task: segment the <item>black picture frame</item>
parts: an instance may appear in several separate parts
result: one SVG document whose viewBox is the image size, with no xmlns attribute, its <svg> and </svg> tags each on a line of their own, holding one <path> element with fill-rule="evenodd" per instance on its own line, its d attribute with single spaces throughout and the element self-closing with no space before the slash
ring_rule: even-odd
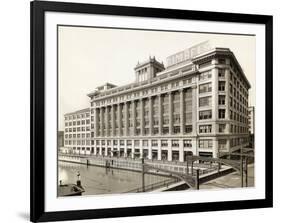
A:
<svg viewBox="0 0 281 223">
<path fill-rule="evenodd" d="M 211 12 L 154 8 L 132 7 L 105 5 L 57 2 L 35 1 L 31 3 L 30 27 L 31 25 L 31 58 L 30 62 L 31 72 L 31 108 L 31 136 L 30 140 L 31 144 L 30 161 L 30 220 L 34 222 L 68 220 L 102 218 L 107 218 L 127 216 L 158 215 L 163 214 L 195 212 L 241 209 L 260 208 L 273 207 L 273 17 L 268 15 L 239 14 L 231 13 Z M 153 18 L 167 18 L 176 19 L 213 21 L 243 23 L 264 24 L 266 28 L 265 35 L 266 47 L 265 52 L 266 96 L 265 117 L 266 123 L 265 166 L 266 170 L 265 195 L 265 199 L 219 202 L 151 206 L 89 210 L 45 212 L 45 181 L 44 177 L 45 163 L 44 151 L 46 150 L 44 142 L 45 125 L 44 121 L 45 113 L 45 76 L 44 72 L 45 66 L 44 59 L 45 23 L 44 14 L 49 11 L 54 12 L 65 12 L 129 16 L 135 16 Z"/>
</svg>

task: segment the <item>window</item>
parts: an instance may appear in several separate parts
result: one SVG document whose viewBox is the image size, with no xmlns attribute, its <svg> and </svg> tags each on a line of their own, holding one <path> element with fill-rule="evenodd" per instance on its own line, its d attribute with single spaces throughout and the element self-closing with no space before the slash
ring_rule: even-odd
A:
<svg viewBox="0 0 281 223">
<path fill-rule="evenodd" d="M 175 124 L 179 124 L 180 122 L 180 114 L 174 114 L 173 117 L 173 123 Z M 174 107 L 174 113 L 176 108 L 176 107 Z M 178 109 L 179 107 L 180 106 L 177 107 Z"/>
<path fill-rule="evenodd" d="M 152 140 L 152 146 L 154 147 L 158 146 L 158 141 L 156 140 Z"/>
<path fill-rule="evenodd" d="M 149 133 L 149 128 L 145 128 L 144 131 L 144 135 L 148 135 Z"/>
<path fill-rule="evenodd" d="M 219 109 L 219 119 L 225 119 L 225 109 Z"/>
<path fill-rule="evenodd" d="M 225 75 L 225 69 L 218 69 L 218 75 L 219 77 L 223 77 L 224 79 Z"/>
<path fill-rule="evenodd" d="M 163 134 L 169 134 L 169 127 L 163 127 Z"/>
<path fill-rule="evenodd" d="M 139 146 L 140 145 L 140 141 L 139 140 L 135 140 L 134 142 L 134 146 Z"/>
<path fill-rule="evenodd" d="M 179 147 L 179 140 L 172 140 L 172 147 Z"/>
<path fill-rule="evenodd" d="M 168 125 L 169 123 L 169 116 L 164 116 L 163 119 L 163 123 L 164 125 Z"/>
<path fill-rule="evenodd" d="M 208 83 L 200 85 L 199 86 L 199 93 L 201 94 L 202 93 L 211 92 L 212 90 L 212 83 Z"/>
<path fill-rule="evenodd" d="M 220 139 L 219 138 L 218 143 L 219 150 L 225 150 L 226 148 L 227 140 L 225 139 Z"/>
<path fill-rule="evenodd" d="M 219 131 L 220 133 L 224 133 L 226 129 L 226 124 L 219 124 Z"/>
<path fill-rule="evenodd" d="M 206 110 L 204 111 L 200 111 L 199 114 L 199 120 L 210 119 L 212 118 L 212 110 Z"/>
<path fill-rule="evenodd" d="M 218 90 L 221 91 L 225 91 L 225 81 L 219 81 Z"/>
<path fill-rule="evenodd" d="M 127 146 L 132 146 L 132 141 L 130 140 L 127 141 Z"/>
<path fill-rule="evenodd" d="M 153 134 L 158 134 L 159 132 L 159 128 L 157 127 L 158 128 L 153 128 Z"/>
<path fill-rule="evenodd" d="M 135 133 L 136 135 L 140 135 L 141 132 L 139 128 L 137 129 L 136 129 Z"/>
<path fill-rule="evenodd" d="M 199 128 L 199 133 L 211 133 L 212 131 L 212 125 L 200 125 Z"/>
<path fill-rule="evenodd" d="M 204 72 L 199 75 L 199 79 L 200 81 L 208 79 L 212 77 L 211 71 L 208 71 Z"/>
<path fill-rule="evenodd" d="M 167 147 L 168 145 L 168 141 L 166 140 L 161 140 L 161 146 L 163 147 Z"/>
<path fill-rule="evenodd" d="M 219 95 L 219 99 L 218 104 L 221 105 L 225 105 L 225 95 Z"/>
<path fill-rule="evenodd" d="M 213 143 L 211 139 L 206 139 L 202 140 L 199 140 L 199 148 L 212 148 Z"/>
<path fill-rule="evenodd" d="M 193 128 L 192 129 L 192 125 L 186 125 L 185 128 L 185 133 L 191 133 Z"/>
<path fill-rule="evenodd" d="M 148 140 L 143 140 L 143 146 L 146 146 L 147 148 L 148 144 Z"/>
<path fill-rule="evenodd" d="M 192 144 L 191 139 L 187 139 L 189 140 L 183 140 L 183 143 L 184 147 L 190 147 L 188 148 L 192 147 Z"/>
<path fill-rule="evenodd" d="M 207 106 L 211 106 L 212 101 L 212 97 L 210 96 L 206 97 L 199 98 L 199 107 Z"/>
<path fill-rule="evenodd" d="M 176 134 L 180 133 L 180 127 L 179 126 L 175 126 L 174 129 L 174 133 Z"/>
<path fill-rule="evenodd" d="M 179 151 L 172 151 L 172 161 L 178 161 L 179 159 Z"/>
</svg>

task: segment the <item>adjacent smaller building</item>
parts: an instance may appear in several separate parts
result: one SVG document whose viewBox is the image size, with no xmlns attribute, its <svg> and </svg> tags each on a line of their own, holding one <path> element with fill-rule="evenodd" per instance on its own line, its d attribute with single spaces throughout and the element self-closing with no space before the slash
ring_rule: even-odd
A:
<svg viewBox="0 0 281 223">
<path fill-rule="evenodd" d="M 91 141 L 90 120 L 90 111 L 89 107 L 84 109 L 73 112 L 65 114 L 64 117 L 65 123 L 64 121 L 65 126 L 64 139 L 64 146 L 68 151 L 72 151 L 72 153 L 77 154 L 83 154 L 87 155 L 91 154 Z"/>
</svg>

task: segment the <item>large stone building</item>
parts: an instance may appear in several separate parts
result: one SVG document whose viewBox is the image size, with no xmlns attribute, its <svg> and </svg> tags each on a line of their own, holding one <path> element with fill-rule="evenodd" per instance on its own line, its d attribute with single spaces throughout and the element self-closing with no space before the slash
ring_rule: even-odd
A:
<svg viewBox="0 0 281 223">
<path fill-rule="evenodd" d="M 248 92 L 250 85 L 234 54 L 227 48 L 210 48 L 204 43 L 178 53 L 167 58 L 167 67 L 160 63 L 154 58 L 149 58 L 149 60 L 138 64 L 135 68 L 135 82 L 122 86 L 117 86 L 107 83 L 88 94 L 90 98 L 91 130 L 91 140 L 87 137 L 86 141 L 91 144 L 76 145 L 76 152 L 79 147 L 96 155 L 130 157 L 134 158 L 141 157 L 151 159 L 184 161 L 189 154 L 204 156 L 218 157 L 221 153 L 234 151 L 248 145 Z M 90 130 L 84 133 L 90 135 Z M 65 132 L 65 137 L 71 133 Z"/>
<path fill-rule="evenodd" d="M 64 122 L 65 127 L 64 136 L 65 143 L 64 144 L 64 148 L 69 152 L 71 152 L 75 154 L 91 154 L 91 139 L 90 118 L 90 110 L 91 109 L 88 108 L 65 114 L 64 117 L 65 121 Z"/>
</svg>

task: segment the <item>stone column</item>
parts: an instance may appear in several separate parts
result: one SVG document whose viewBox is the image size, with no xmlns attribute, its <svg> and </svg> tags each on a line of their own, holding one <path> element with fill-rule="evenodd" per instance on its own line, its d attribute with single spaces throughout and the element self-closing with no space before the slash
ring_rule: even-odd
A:
<svg viewBox="0 0 281 223">
<path fill-rule="evenodd" d="M 118 127 L 118 136 L 121 136 L 122 130 L 122 124 L 121 109 L 121 104 L 118 104 L 117 107 L 117 113 Z"/>
<path fill-rule="evenodd" d="M 199 151 L 198 147 L 199 145 L 198 138 L 196 137 L 192 139 L 192 151 L 194 156 L 199 156 L 199 152 L 198 149 Z"/>
<path fill-rule="evenodd" d="M 197 94 L 198 96 L 198 89 L 196 85 L 192 87 L 192 131 L 193 135 L 197 136 L 197 125 L 198 121 L 197 119 L 198 111 L 197 106 L 198 108 L 197 103 L 198 99 Z"/>
<path fill-rule="evenodd" d="M 218 67 L 217 69 L 216 67 L 212 69 L 212 120 L 214 121 L 218 120 L 218 91 Z M 213 134 L 217 134 L 218 130 L 217 131 L 217 126 L 213 124 L 212 129 Z"/>
<path fill-rule="evenodd" d="M 212 71 L 212 120 L 214 120 L 214 121 L 218 119 L 218 68 L 213 68 Z M 215 134 L 217 133 L 215 132 L 214 132 Z"/>
<path fill-rule="evenodd" d="M 217 158 L 218 156 L 218 139 L 217 138 L 213 138 L 213 158 Z"/>
<path fill-rule="evenodd" d="M 169 134 L 172 135 L 173 133 L 173 97 L 172 92 L 170 92 L 168 93 L 169 101 Z"/>
<path fill-rule="evenodd" d="M 136 112 L 135 101 L 130 102 L 133 104 L 131 104 L 132 106 L 132 119 L 133 133 L 132 135 L 135 135 L 136 123 Z"/>
<path fill-rule="evenodd" d="M 149 140 L 148 143 L 149 143 L 148 146 L 148 159 L 150 159 L 151 161 L 152 157 L 152 140 Z"/>
<path fill-rule="evenodd" d="M 105 109 L 105 136 L 109 136 L 109 125 L 108 110 L 108 106 L 106 106 Z"/>
<path fill-rule="evenodd" d="M 140 99 L 140 135 L 142 135 L 143 137 L 144 133 L 144 124 L 145 126 L 144 119 L 144 99 Z"/>
<path fill-rule="evenodd" d="M 129 134 L 128 118 L 128 104 L 126 101 L 124 104 L 124 115 L 125 113 L 124 117 L 125 121 L 124 131 L 123 135 L 128 136 Z"/>
<path fill-rule="evenodd" d="M 112 126 L 111 124 L 112 130 L 112 136 L 115 136 L 115 105 L 112 105 L 111 112 L 111 117 L 112 115 L 111 122 Z"/>
<path fill-rule="evenodd" d="M 157 160 L 161 160 L 161 140 L 158 140 L 158 155 L 157 153 L 158 157 L 157 155 Z"/>
<path fill-rule="evenodd" d="M 101 133 L 100 136 L 104 136 L 104 130 L 103 132 L 104 128 L 104 108 L 102 108 L 104 107 L 100 108 L 100 129 Z"/>
<path fill-rule="evenodd" d="M 140 140 L 139 142 L 139 146 L 140 158 L 143 158 L 143 151 L 144 147 L 143 144 L 143 140 Z"/>
<path fill-rule="evenodd" d="M 135 140 L 132 140 L 131 153 L 131 158 L 134 158 L 135 148 Z M 135 102 L 133 101 L 132 101 L 133 103 Z"/>
<path fill-rule="evenodd" d="M 225 72 L 225 109 L 226 107 L 225 114 L 225 119 L 228 120 L 230 119 L 230 108 L 229 99 L 230 95 L 229 88 L 230 81 L 229 80 L 230 73 L 229 69 L 226 69 Z M 229 132 L 229 125 L 227 125 L 226 133 L 227 132 Z"/>
<path fill-rule="evenodd" d="M 158 109 L 159 115 L 158 113 L 159 123 L 159 135 L 162 135 L 162 126 L 163 124 L 162 117 L 163 119 L 162 114 L 162 95 L 160 95 L 162 94 L 158 95 L 159 100 L 158 101 Z"/>
<path fill-rule="evenodd" d="M 94 135 L 95 139 L 99 134 L 98 133 L 98 108 L 95 108 L 94 113 Z"/>
<path fill-rule="evenodd" d="M 154 98 L 150 97 L 148 99 L 149 115 L 149 134 L 152 135 L 153 135 L 153 107 L 152 103 L 153 99 Z"/>
<path fill-rule="evenodd" d="M 180 91 L 180 133 L 183 134 L 184 134 L 185 124 L 184 108 L 184 91 L 182 88 Z"/>
<path fill-rule="evenodd" d="M 167 156 L 168 161 L 172 161 L 172 140 L 168 140 L 168 158 Z"/>
<path fill-rule="evenodd" d="M 105 140 L 105 156 L 108 156 L 108 145 L 107 145 L 107 140 Z M 106 136 L 108 136 L 108 134 L 106 133 Z M 108 130 L 106 131 L 107 132 Z M 107 128 L 107 129 L 109 129 Z M 106 107 L 107 108 L 107 107 Z"/>
<path fill-rule="evenodd" d="M 179 141 L 179 161 L 182 162 L 184 161 L 184 150 L 183 141 L 181 138 Z"/>
</svg>

